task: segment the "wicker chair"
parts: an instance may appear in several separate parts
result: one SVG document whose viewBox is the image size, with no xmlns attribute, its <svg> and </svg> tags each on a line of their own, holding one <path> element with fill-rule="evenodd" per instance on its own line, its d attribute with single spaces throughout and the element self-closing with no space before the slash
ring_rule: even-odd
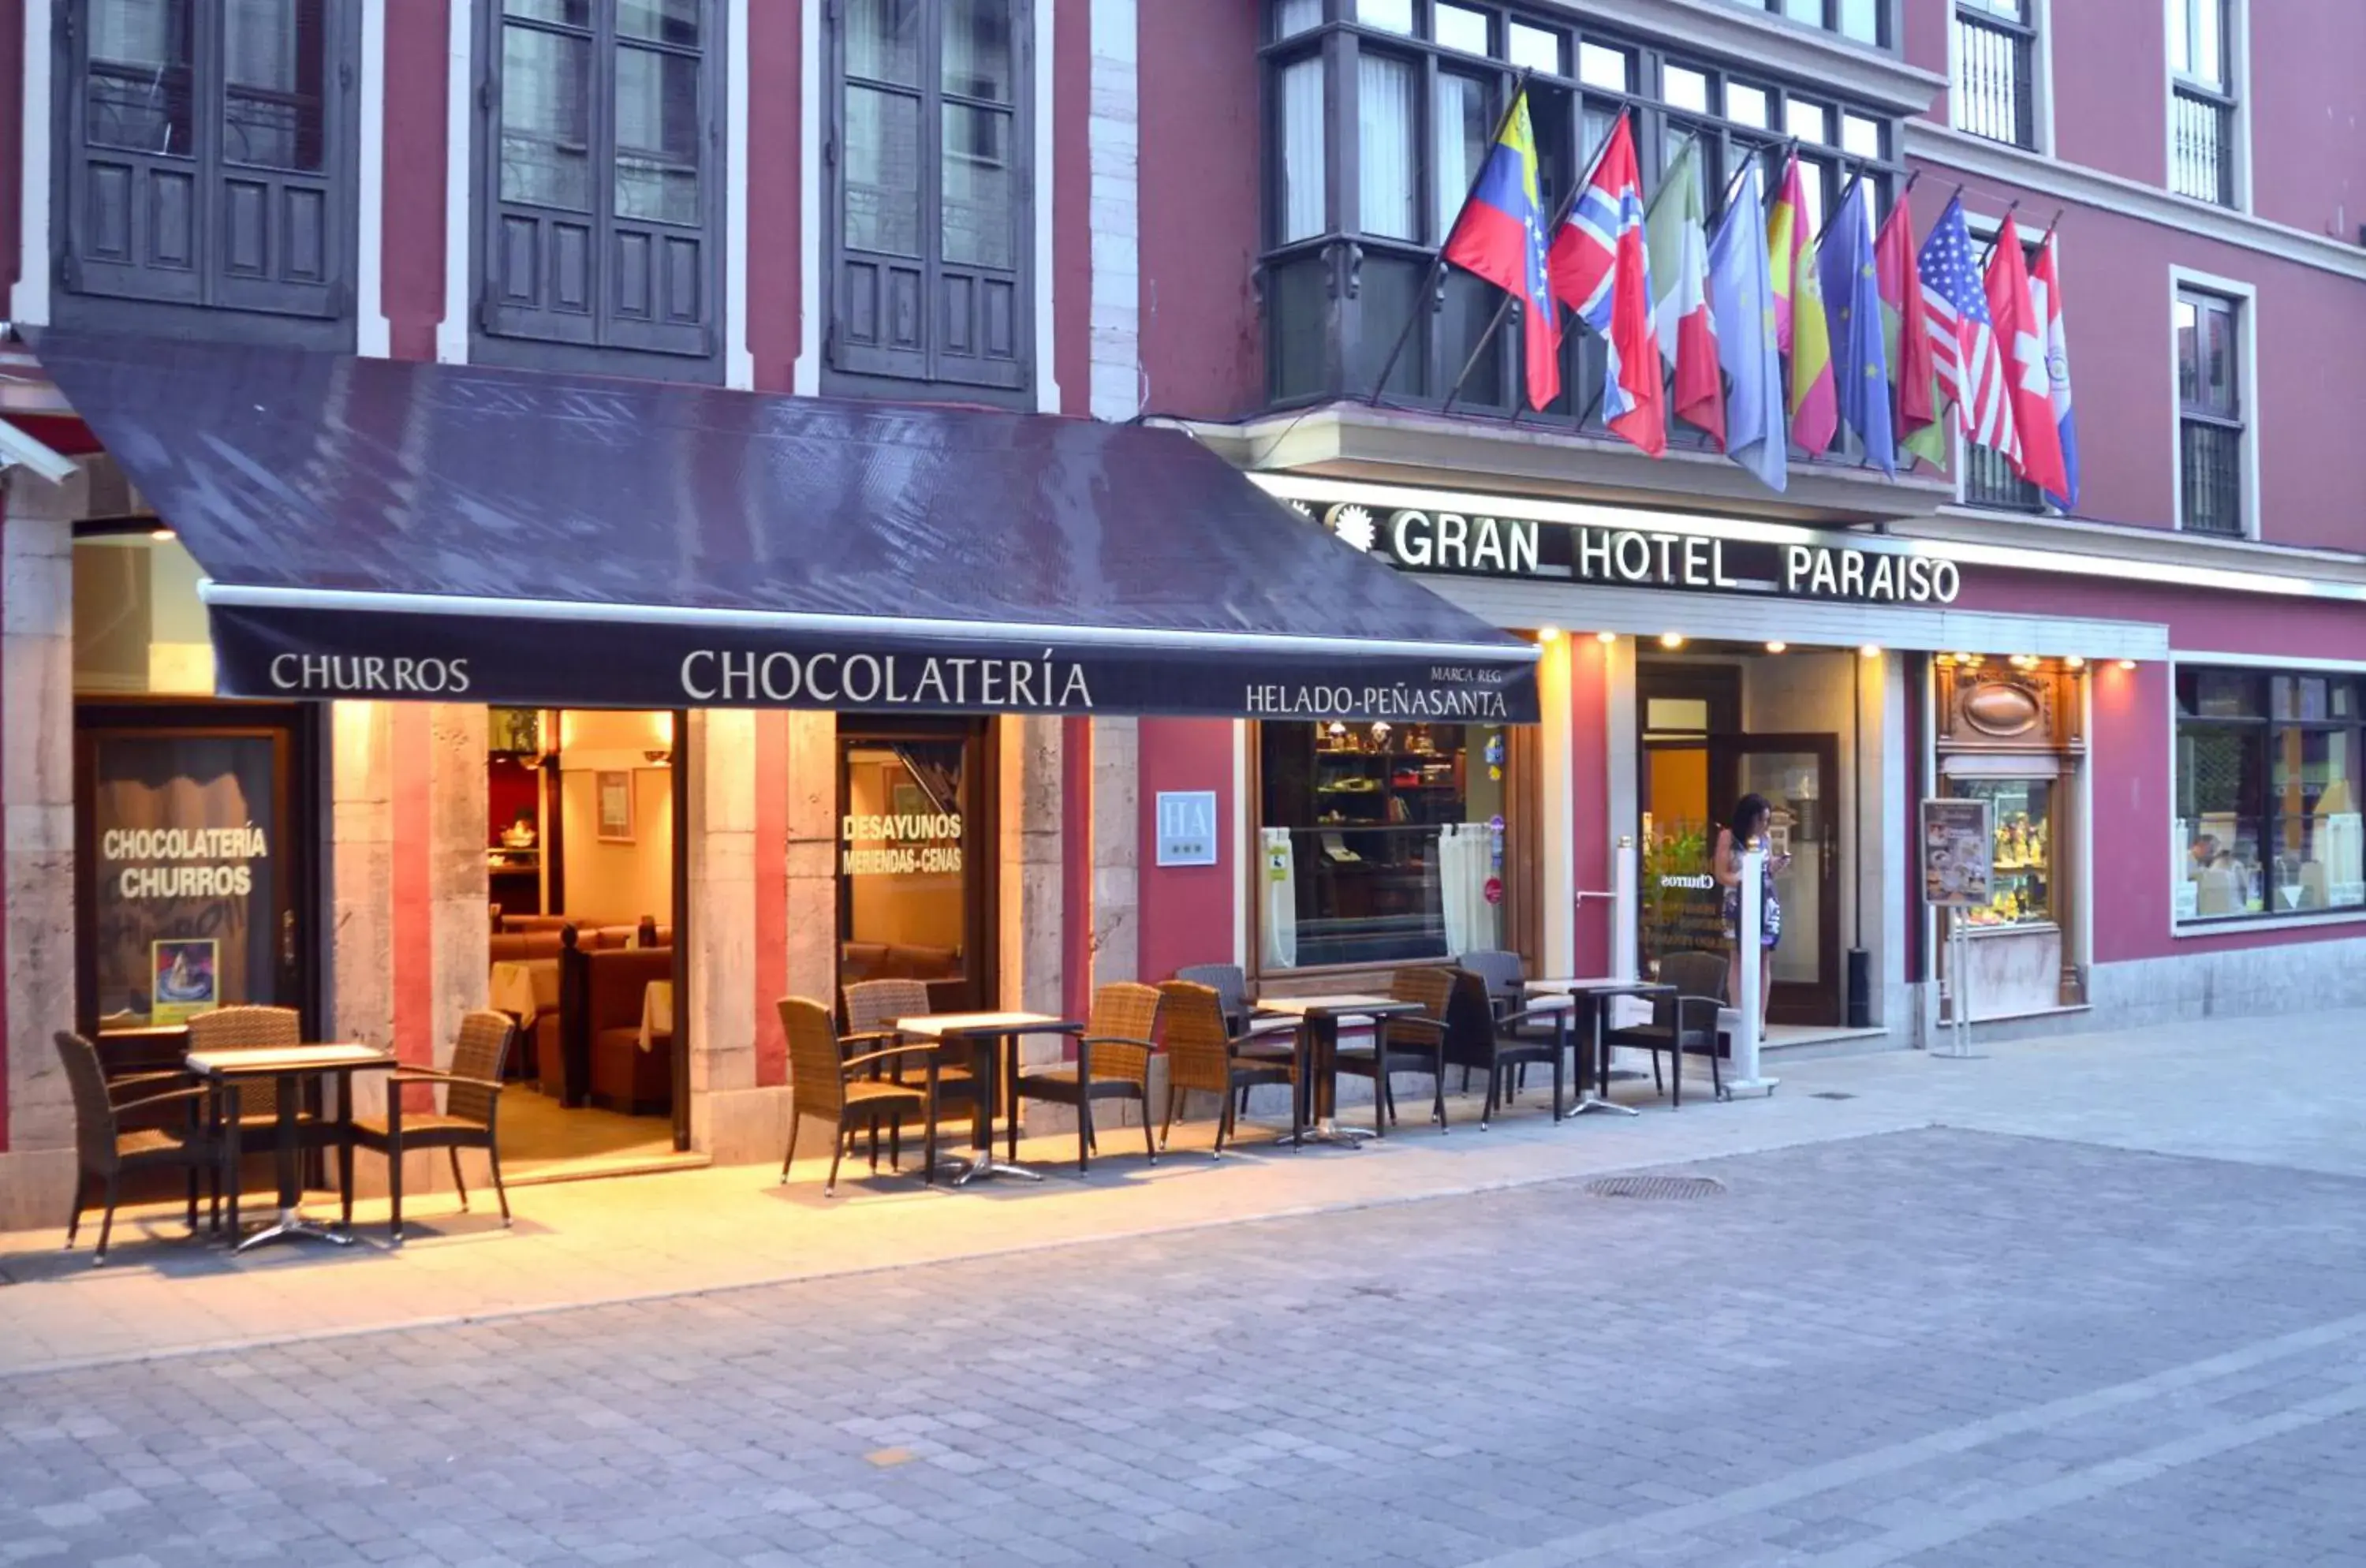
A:
<svg viewBox="0 0 2366 1568">
<path fill-rule="evenodd" d="M 1223 1011 L 1220 992 L 1208 986 L 1180 979 L 1159 986 L 1168 1076 L 1166 1110 L 1158 1142 L 1165 1147 L 1180 1098 L 1188 1090 L 1206 1090 L 1218 1095 L 1220 1109 L 1213 1155 L 1220 1159 L 1236 1122 L 1236 1103 L 1250 1087 L 1268 1084 L 1285 1086 L 1291 1090 L 1293 1140 L 1302 1132 L 1302 1113 L 1295 1054 L 1279 1060 L 1249 1053 L 1250 1038 L 1234 1032 Z"/>
<path fill-rule="evenodd" d="M 1444 1091 L 1446 1018 L 1457 972 L 1441 966 L 1396 971 L 1389 993 L 1392 1000 L 1420 1002 L 1424 1012 L 1380 1020 L 1369 1049 L 1340 1049 L 1335 1058 L 1337 1071 L 1374 1079 L 1375 1134 L 1382 1134 L 1395 1117 L 1391 1075 L 1404 1071 L 1431 1076 L 1434 1087 L 1433 1118 L 1443 1134 L 1448 1128 Z"/>
<path fill-rule="evenodd" d="M 936 1076 L 931 1070 L 922 1087 L 867 1075 L 873 1065 L 914 1058 L 933 1066 L 937 1047 L 933 1042 L 898 1043 L 867 1053 L 847 1055 L 828 1008 L 811 999 L 793 997 L 779 999 L 777 1009 L 788 1046 L 791 1096 L 791 1127 L 781 1174 L 783 1183 L 788 1181 L 803 1118 L 817 1115 L 833 1123 L 833 1155 L 823 1195 L 832 1195 L 847 1141 L 843 1134 L 852 1128 L 889 1118 L 894 1129 L 890 1164 L 900 1152 L 901 1121 L 916 1111 L 925 1120 L 924 1180 L 933 1181 L 936 1135 Z M 875 1138 L 871 1168 L 877 1169 Z"/>
<path fill-rule="evenodd" d="M 1295 1063 L 1297 1056 L 1294 1037 L 1299 1022 L 1293 1018 L 1258 1017 L 1249 1004 L 1245 976 L 1240 965 L 1229 964 L 1187 965 L 1177 970 L 1175 979 L 1211 987 L 1217 993 L 1229 1037 L 1241 1043 L 1241 1055 L 1260 1060 Z M 1245 1113 L 1247 1109 L 1248 1085 L 1239 1089 L 1239 1110 Z"/>
<path fill-rule="evenodd" d="M 220 1008 L 188 1019 L 188 1049 L 192 1052 L 295 1047 L 303 1043 L 301 1018 L 295 1009 L 243 1004 Z M 238 1160 L 252 1150 L 277 1148 L 279 1089 L 276 1080 L 260 1077 L 242 1082 L 237 1099 L 237 1117 L 231 1138 L 232 1172 L 235 1179 Z M 339 1143 L 336 1124 L 299 1102 L 294 1110 L 298 1149 L 325 1149 Z"/>
<path fill-rule="evenodd" d="M 1085 1034 L 1078 1040 L 1075 1061 L 1023 1070 L 1017 1079 L 1017 1097 L 1070 1105 L 1077 1110 L 1079 1171 L 1087 1170 L 1095 1142 L 1090 1106 L 1097 1100 L 1131 1099 L 1142 1104 L 1145 1152 L 1152 1164 L 1157 1157 L 1149 1119 L 1149 1067 L 1154 1054 L 1161 998 L 1157 988 L 1133 982 L 1120 982 L 1100 987 L 1095 994 Z M 1008 1134 L 1011 1158 L 1016 1158 L 1017 1117 L 1011 1117 Z"/>
<path fill-rule="evenodd" d="M 1714 1094 L 1720 1100 L 1726 1094 L 1721 1081 L 1719 1011 L 1726 1003 L 1727 961 L 1721 954 L 1696 952 L 1670 953 L 1660 961 L 1659 979 L 1676 987 L 1677 996 L 1653 998 L 1651 1019 L 1648 1024 L 1605 1032 L 1604 1048 L 1622 1046 L 1651 1052 L 1655 1091 L 1667 1092 L 1661 1080 L 1660 1055 L 1671 1056 L 1672 1104 L 1681 1106 L 1684 1056 L 1706 1055 L 1710 1062 Z"/>
<path fill-rule="evenodd" d="M 351 1224 L 353 1149 L 357 1145 L 382 1153 L 389 1162 L 389 1237 L 398 1243 L 402 1237 L 402 1169 L 406 1149 L 445 1149 L 463 1212 L 469 1204 L 458 1155 L 462 1148 L 486 1151 L 504 1226 L 512 1223 L 498 1153 L 497 1115 L 507 1055 L 518 1032 L 513 1019 L 499 1011 L 479 1010 L 464 1015 L 447 1069 L 400 1068 L 388 1076 L 388 1116 L 354 1121 L 352 1140 L 341 1148 L 344 1223 Z M 442 1113 L 401 1113 L 398 1097 L 408 1083 L 445 1085 L 445 1104 Z"/>
<path fill-rule="evenodd" d="M 1474 971 L 1452 970 L 1453 987 L 1446 1008 L 1444 1043 L 1446 1063 L 1484 1074 L 1488 1087 L 1480 1122 L 1482 1132 L 1508 1096 L 1509 1079 L 1530 1065 L 1549 1066 L 1552 1077 L 1552 1117 L 1557 1122 L 1563 1115 L 1564 1058 L 1569 1045 L 1567 1008 L 1542 1008 L 1498 1014 L 1487 981 Z M 1541 1035 L 1521 1032 L 1539 1025 L 1550 1032 Z"/>
<path fill-rule="evenodd" d="M 76 1115 L 77 1177 L 65 1246 L 73 1247 L 92 1182 L 104 1184 L 104 1213 L 93 1265 L 104 1266 L 124 1172 L 169 1168 L 185 1170 L 187 1179 L 187 1224 L 193 1235 L 197 1231 L 197 1196 L 200 1175 L 208 1178 L 217 1194 L 228 1186 L 231 1235 L 238 1229 L 237 1188 L 228 1178 L 228 1143 L 218 1126 L 200 1115 L 211 1090 L 197 1083 L 118 1100 L 109 1089 L 96 1045 L 79 1034 L 62 1032 L 53 1036 L 70 1085 Z M 174 1102 L 186 1106 L 185 1124 L 177 1128 L 125 1130 L 119 1123 L 122 1114 Z M 154 1074 L 138 1084 L 145 1088 Z"/>
<path fill-rule="evenodd" d="M 884 978 L 852 983 L 842 987 L 847 1034 L 840 1036 L 841 1048 L 876 1048 L 896 1043 L 895 1020 L 936 1012 L 927 981 L 915 978 Z M 925 1061 L 897 1058 L 891 1068 L 897 1082 L 919 1088 L 931 1069 L 935 1073 L 937 1101 L 941 1114 L 949 1105 L 968 1106 L 975 1115 L 982 1094 L 968 1056 L 957 1053 L 941 1057 L 931 1055 Z M 989 1111 L 996 1093 L 991 1082 L 983 1089 Z"/>
</svg>

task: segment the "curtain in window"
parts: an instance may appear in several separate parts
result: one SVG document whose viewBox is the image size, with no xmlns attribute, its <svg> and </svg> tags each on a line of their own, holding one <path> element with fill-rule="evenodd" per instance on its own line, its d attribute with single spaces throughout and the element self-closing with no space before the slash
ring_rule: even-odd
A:
<svg viewBox="0 0 2366 1568">
<path fill-rule="evenodd" d="M 1309 59 L 1288 65 L 1280 73 L 1282 175 L 1280 242 L 1286 243 L 1318 235 L 1325 230 L 1324 172 L 1327 146 L 1323 64 L 1320 59 Z"/>
<path fill-rule="evenodd" d="M 1443 72 L 1437 76 L 1437 102 L 1434 119 L 1436 213 L 1434 237 L 1442 243 L 1488 152 L 1488 140 L 1494 128 L 1489 107 L 1486 84 Z"/>
<path fill-rule="evenodd" d="M 1260 829 L 1262 855 L 1259 874 L 1261 893 L 1261 968 L 1295 968 L 1297 962 L 1296 893 L 1290 830 L 1286 828 L 1267 828 Z"/>
<path fill-rule="evenodd" d="M 1448 956 L 1497 948 L 1496 908 L 1485 899 L 1485 886 L 1491 869 L 1492 829 L 1485 823 L 1446 824 L 1440 830 L 1438 852 L 1440 898 Z"/>
<path fill-rule="evenodd" d="M 1287 38 L 1319 26 L 1323 19 L 1323 0 L 1279 0 L 1277 9 L 1277 37 Z"/>
<path fill-rule="evenodd" d="M 1417 240 L 1414 71 L 1408 62 L 1367 53 L 1359 57 L 1360 231 L 1366 234 L 1408 241 Z"/>
</svg>

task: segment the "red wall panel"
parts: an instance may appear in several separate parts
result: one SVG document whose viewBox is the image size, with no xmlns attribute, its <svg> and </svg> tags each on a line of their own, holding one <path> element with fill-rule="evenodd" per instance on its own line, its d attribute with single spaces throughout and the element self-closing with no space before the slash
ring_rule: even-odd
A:
<svg viewBox="0 0 2366 1568">
<path fill-rule="evenodd" d="M 754 358 L 754 387 L 773 391 L 790 390 L 801 337 L 802 248 L 799 181 L 801 166 L 802 57 L 799 8 L 792 4 L 750 6 L 748 17 L 749 96 L 747 342 Z"/>
<path fill-rule="evenodd" d="M 1193 964 L 1234 962 L 1239 892 L 1247 873 L 1239 857 L 1254 853 L 1253 846 L 1236 842 L 1231 829 L 1235 809 L 1233 726 L 1226 720 L 1144 718 L 1139 724 L 1140 920 L 1140 976 L 1152 983 L 1171 977 L 1178 967 Z M 1219 864 L 1208 867 L 1155 867 L 1155 796 L 1159 791 L 1215 791 L 1219 827 Z"/>
<path fill-rule="evenodd" d="M 449 0 L 418 0 L 385 7 L 385 108 L 381 254 L 381 309 L 389 325 L 390 352 L 397 358 L 433 360 L 437 324 L 445 316 L 445 197 Z M 466 310 L 465 301 L 449 308 Z"/>
</svg>

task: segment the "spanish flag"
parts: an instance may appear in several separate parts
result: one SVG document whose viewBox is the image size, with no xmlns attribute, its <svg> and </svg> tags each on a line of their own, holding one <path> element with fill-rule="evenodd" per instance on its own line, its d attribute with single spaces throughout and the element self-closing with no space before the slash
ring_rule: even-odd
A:
<svg viewBox="0 0 2366 1568">
<path fill-rule="evenodd" d="M 1544 212 L 1533 129 L 1525 87 L 1515 98 L 1480 174 L 1458 216 L 1444 250 L 1445 259 L 1513 294 L 1523 305 L 1525 368 L 1529 400 L 1538 411 L 1547 408 L 1560 393 L 1559 310 L 1549 286 Z"/>
<path fill-rule="evenodd" d="M 1795 152 L 1787 164 L 1777 200 L 1769 219 L 1770 272 L 1774 281 L 1778 343 L 1789 355 L 1789 405 L 1792 441 L 1812 457 L 1827 452 L 1837 431 L 1838 412 L 1830 333 L 1806 203 L 1800 163 Z"/>
</svg>

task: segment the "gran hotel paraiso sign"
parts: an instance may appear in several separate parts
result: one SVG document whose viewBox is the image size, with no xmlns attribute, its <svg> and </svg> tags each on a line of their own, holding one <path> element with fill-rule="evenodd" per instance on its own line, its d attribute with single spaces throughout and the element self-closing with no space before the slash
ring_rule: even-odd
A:
<svg viewBox="0 0 2366 1568">
<path fill-rule="evenodd" d="M 1949 604 L 1961 592 L 1960 570 L 1952 560 L 1848 543 L 1738 539 L 1669 527 L 1545 522 L 1534 518 L 1448 510 L 1296 502 L 1291 504 L 1356 547 L 1403 570 L 1466 575 L 1530 578 L 1613 586 L 1777 594 L 1796 597 L 1907 604 Z"/>
</svg>

